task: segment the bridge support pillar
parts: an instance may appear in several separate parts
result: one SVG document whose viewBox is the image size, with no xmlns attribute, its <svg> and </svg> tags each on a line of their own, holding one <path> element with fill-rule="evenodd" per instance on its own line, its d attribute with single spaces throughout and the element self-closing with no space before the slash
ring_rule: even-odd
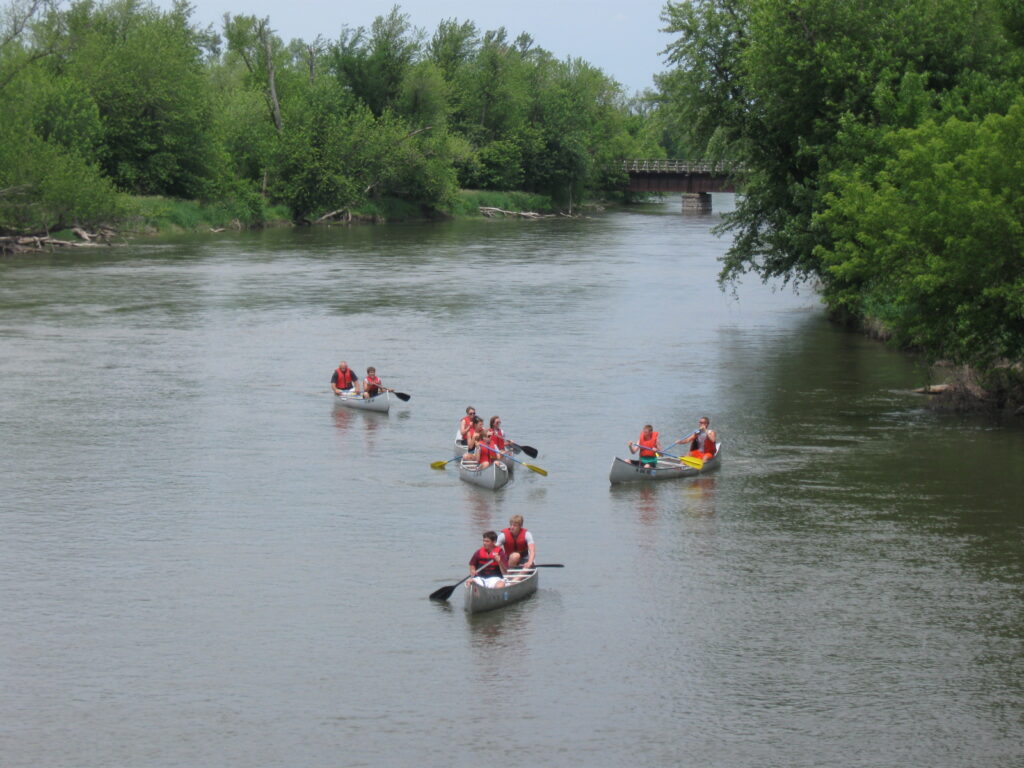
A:
<svg viewBox="0 0 1024 768">
<path fill-rule="evenodd" d="M 682 213 L 710 213 L 712 210 L 712 199 L 710 193 L 682 193 Z"/>
</svg>

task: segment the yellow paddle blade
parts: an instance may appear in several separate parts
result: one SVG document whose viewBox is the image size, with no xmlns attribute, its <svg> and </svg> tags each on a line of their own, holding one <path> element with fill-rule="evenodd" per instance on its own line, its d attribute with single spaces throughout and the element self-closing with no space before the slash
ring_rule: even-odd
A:
<svg viewBox="0 0 1024 768">
<path fill-rule="evenodd" d="M 703 468 L 704 462 L 703 460 L 695 457 L 689 456 L 683 456 L 679 458 L 681 462 L 686 464 L 689 466 L 699 470 Z"/>
<path fill-rule="evenodd" d="M 436 469 L 444 469 L 449 462 L 447 461 L 437 461 L 430 464 L 431 468 Z"/>
<path fill-rule="evenodd" d="M 543 476 L 547 476 L 548 472 L 542 468 L 529 464 L 524 463 L 524 467 L 525 466 L 532 471 L 542 475 Z"/>
</svg>

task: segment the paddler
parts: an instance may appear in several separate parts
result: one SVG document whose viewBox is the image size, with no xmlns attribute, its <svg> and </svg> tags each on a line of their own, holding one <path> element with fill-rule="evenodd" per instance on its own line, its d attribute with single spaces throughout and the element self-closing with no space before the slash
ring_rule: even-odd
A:
<svg viewBox="0 0 1024 768">
<path fill-rule="evenodd" d="M 331 382 L 332 391 L 337 396 L 343 393 L 350 394 L 354 393 L 359 395 L 359 383 L 358 376 L 349 367 L 346 361 L 341 361 L 332 375 Z"/>
<path fill-rule="evenodd" d="M 469 570 L 471 578 L 468 583 L 474 583 L 491 588 L 500 588 L 506 586 L 503 577 L 507 569 L 507 559 L 504 552 L 497 544 L 497 534 L 490 530 L 483 533 L 482 540 L 482 546 L 474 553 L 469 562 Z"/>
<path fill-rule="evenodd" d="M 509 526 L 498 534 L 497 545 L 503 548 L 508 558 L 508 564 L 510 568 L 532 568 L 535 561 L 535 546 L 534 539 L 531 533 L 523 527 L 524 520 L 522 516 L 517 514 L 512 516 L 509 520 Z"/>
<path fill-rule="evenodd" d="M 698 422 L 698 426 L 696 430 L 686 437 L 676 441 L 673 445 L 689 444 L 689 455 L 706 461 L 711 459 L 717 452 L 717 436 L 715 431 L 710 429 L 708 417 L 701 417 Z"/>
<path fill-rule="evenodd" d="M 371 366 L 367 368 L 367 373 L 363 380 L 362 389 L 362 398 L 367 399 L 376 396 L 383 389 L 381 379 L 377 376 L 375 367 Z"/>
<path fill-rule="evenodd" d="M 657 453 L 662 451 L 659 439 L 659 433 L 654 431 L 652 424 L 646 424 L 643 428 L 641 434 L 636 442 L 631 441 L 627 444 L 631 453 L 637 453 L 639 450 L 639 461 L 635 460 L 629 460 L 634 464 L 638 464 L 642 466 L 653 466 L 657 464 Z"/>
</svg>

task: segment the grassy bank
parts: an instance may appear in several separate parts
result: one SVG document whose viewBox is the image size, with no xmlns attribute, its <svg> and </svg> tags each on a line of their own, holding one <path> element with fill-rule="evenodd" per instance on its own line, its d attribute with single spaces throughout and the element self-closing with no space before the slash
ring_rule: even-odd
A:
<svg viewBox="0 0 1024 768">
<path fill-rule="evenodd" d="M 120 229 L 128 233 L 140 233 L 244 229 L 290 224 L 289 211 L 283 206 L 257 205 L 249 208 L 235 203 L 207 202 L 155 197 L 131 197 L 127 204 L 127 215 Z M 349 211 L 352 221 L 375 222 L 426 220 L 445 217 L 479 217 L 481 207 L 492 207 L 507 210 L 549 213 L 557 210 L 549 197 L 529 193 L 461 190 L 449 210 L 435 211 L 404 200 L 388 198 L 368 202 Z"/>
<path fill-rule="evenodd" d="M 288 210 L 282 206 L 269 206 L 261 203 L 249 206 L 239 205 L 233 201 L 229 203 L 182 200 L 156 196 L 130 197 L 126 204 L 126 216 L 120 228 L 124 233 L 137 234 L 164 232 L 187 232 L 229 229 L 248 229 L 277 224 L 288 224 Z"/>
<path fill-rule="evenodd" d="M 449 213 L 454 216 L 475 217 L 480 215 L 480 207 L 498 208 L 509 211 L 526 211 L 540 213 L 555 213 L 559 210 L 548 196 L 523 192 L 511 191 L 461 190 Z"/>
</svg>

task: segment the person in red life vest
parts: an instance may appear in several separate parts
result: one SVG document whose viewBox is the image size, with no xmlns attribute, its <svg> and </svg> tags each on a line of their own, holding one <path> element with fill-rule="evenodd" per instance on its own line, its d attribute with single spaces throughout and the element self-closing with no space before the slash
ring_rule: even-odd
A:
<svg viewBox="0 0 1024 768">
<path fill-rule="evenodd" d="M 716 454 L 717 436 L 715 431 L 709 428 L 709 418 L 701 417 L 698 423 L 698 428 L 688 436 L 673 443 L 672 445 L 689 444 L 689 455 L 706 461 L 710 459 Z"/>
<path fill-rule="evenodd" d="M 535 545 L 533 536 L 527 529 L 523 528 L 523 517 L 517 514 L 512 516 L 509 521 L 509 527 L 501 531 L 498 536 L 497 544 L 503 548 L 507 556 L 509 568 L 532 568 L 535 561 Z"/>
<path fill-rule="evenodd" d="M 469 560 L 470 583 L 474 582 L 480 585 L 493 588 L 505 587 L 504 576 L 507 570 L 507 559 L 504 552 L 497 544 L 497 534 L 493 531 L 485 531 L 482 538 L 483 544 Z"/>
<path fill-rule="evenodd" d="M 482 419 L 476 416 L 474 416 L 470 427 L 466 434 L 467 446 L 467 451 L 462 458 L 465 460 L 474 461 L 478 461 L 478 447 L 480 443 L 485 441 L 486 437 L 485 430 Z"/>
<path fill-rule="evenodd" d="M 331 382 L 332 390 L 336 396 L 345 393 L 359 393 L 359 383 L 358 376 L 350 369 L 345 361 L 341 361 L 332 375 Z"/>
<path fill-rule="evenodd" d="M 485 468 L 498 459 L 500 455 L 496 447 L 491 429 L 483 430 L 483 436 L 476 440 L 476 458 L 479 470 Z"/>
<path fill-rule="evenodd" d="M 636 443 L 631 441 L 627 444 L 631 453 L 637 453 L 639 450 L 639 461 L 631 460 L 631 463 L 638 464 L 642 466 L 652 466 L 657 464 L 657 452 L 661 452 L 662 448 L 659 441 L 659 433 L 654 431 L 652 425 L 648 424 L 643 427 L 643 429 Z"/>
<path fill-rule="evenodd" d="M 467 435 L 471 428 L 477 412 L 473 406 L 468 406 L 465 411 L 466 415 L 460 420 L 458 430 L 456 441 L 463 445 L 467 445 Z"/>
<path fill-rule="evenodd" d="M 514 441 L 507 439 L 504 432 L 501 427 L 501 420 L 499 416 L 493 416 L 489 422 L 492 435 L 492 444 L 500 451 L 511 452 Z"/>
<path fill-rule="evenodd" d="M 366 399 L 373 397 L 380 393 L 383 389 L 380 378 L 376 376 L 376 368 L 371 366 L 367 368 L 367 372 L 362 383 L 362 397 Z"/>
</svg>

